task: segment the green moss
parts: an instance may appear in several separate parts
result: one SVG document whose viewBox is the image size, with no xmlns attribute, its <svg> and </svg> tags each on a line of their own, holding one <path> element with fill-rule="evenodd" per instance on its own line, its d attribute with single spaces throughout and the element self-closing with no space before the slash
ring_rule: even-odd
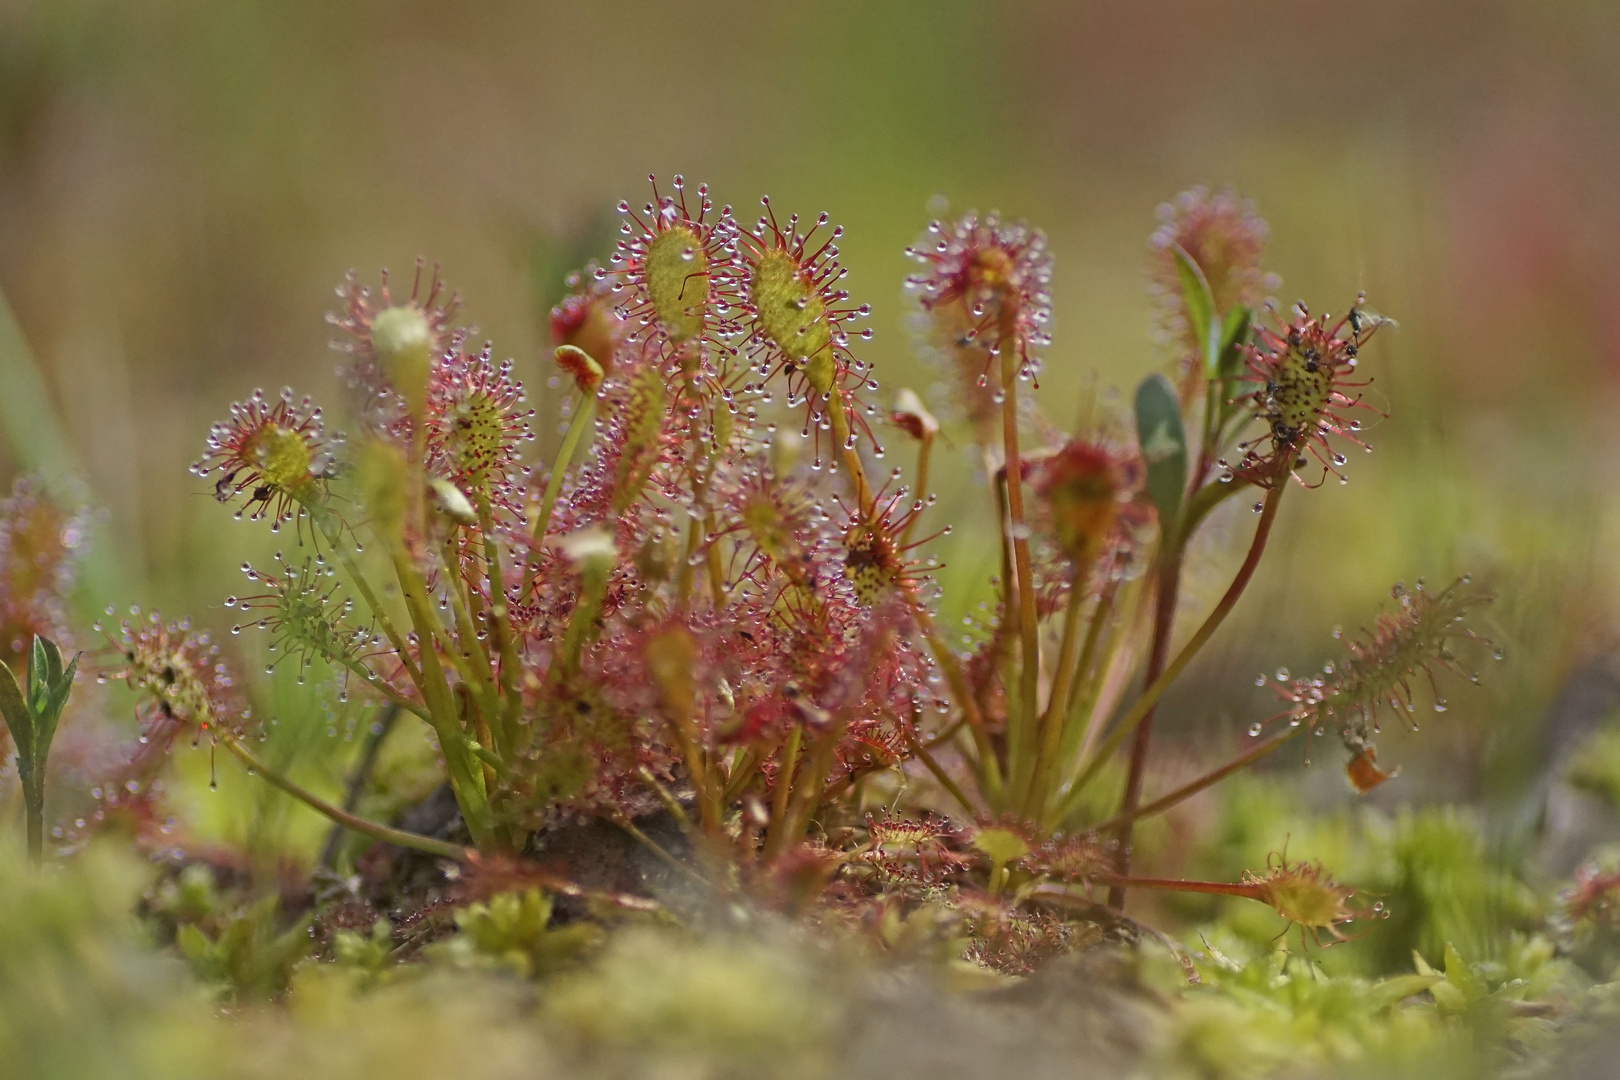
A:
<svg viewBox="0 0 1620 1080">
<path fill-rule="evenodd" d="M 819 1072 L 816 1066 L 836 1048 L 836 1006 L 816 983 L 814 974 L 793 951 L 746 939 L 703 941 L 638 929 L 620 935 L 593 969 L 555 982 L 544 1004 L 544 1014 L 561 1027 L 592 1042 L 619 1047 L 658 1047 L 662 1052 L 716 1059 L 761 1070 L 748 1075 L 777 1075 Z"/>
<path fill-rule="evenodd" d="M 554 972 L 572 966 L 602 943 L 603 928 L 588 922 L 577 922 L 561 927 L 552 927 L 552 902 L 536 888 L 522 893 L 510 892 L 497 895 L 486 902 L 473 903 L 456 914 L 457 935 L 438 949 L 454 965 L 469 968 L 504 970 L 525 978 Z"/>
<path fill-rule="evenodd" d="M 1579 748 L 1570 767 L 1569 780 L 1575 786 L 1607 799 L 1616 809 L 1620 809 L 1620 726 L 1594 733 Z"/>
</svg>

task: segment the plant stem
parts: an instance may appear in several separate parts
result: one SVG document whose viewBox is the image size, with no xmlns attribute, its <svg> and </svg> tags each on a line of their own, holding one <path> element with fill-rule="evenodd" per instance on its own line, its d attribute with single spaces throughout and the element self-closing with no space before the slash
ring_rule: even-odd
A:
<svg viewBox="0 0 1620 1080">
<path fill-rule="evenodd" d="M 1120 813 L 1095 827 L 1095 831 L 1100 833 L 1167 810 L 1271 753 L 1291 739 L 1298 729 L 1291 729 L 1268 740 L 1259 743 L 1224 765 L 1193 780 L 1154 801 Z"/>
<path fill-rule="evenodd" d="M 721 793 L 721 806 L 728 806 L 739 797 L 757 773 L 759 761 L 757 752 L 750 747 L 741 751 L 734 761 Z"/>
<path fill-rule="evenodd" d="M 811 744 L 807 763 L 794 776 L 792 797 L 788 806 L 782 842 L 777 845 L 776 852 L 780 853 L 805 834 L 812 818 L 823 802 L 825 782 L 833 764 L 837 746 L 848 726 L 848 710 L 843 710 L 837 721 Z"/>
<path fill-rule="evenodd" d="M 1126 875 L 1095 875 L 1089 879 L 1090 883 L 1124 889 L 1130 887 L 1164 891 L 1172 891 L 1235 896 L 1258 900 L 1262 899 L 1258 887 L 1243 883 L 1210 882 L 1176 879 L 1130 877 Z"/>
<path fill-rule="evenodd" d="M 403 638 L 351 554 L 341 543 L 341 535 L 331 515 L 323 510 L 316 517 L 317 522 L 349 580 L 351 585 L 364 601 L 414 684 L 420 693 L 422 686 L 420 671 L 410 658 Z"/>
<path fill-rule="evenodd" d="M 627 818 L 621 817 L 610 819 L 628 835 L 648 849 L 657 858 L 689 880 L 706 890 L 713 890 L 713 885 L 693 868 L 682 862 L 654 840 Z"/>
<path fill-rule="evenodd" d="M 503 754 L 508 753 L 515 741 L 515 727 L 522 703 L 517 690 L 517 678 L 520 667 L 498 546 L 495 538 L 493 516 L 487 490 L 480 489 L 477 494 L 477 508 L 486 564 L 486 573 L 491 603 L 489 615 L 499 661 L 498 677 L 504 706 L 498 715 L 490 715 L 489 720 L 494 727 L 498 746 Z"/>
<path fill-rule="evenodd" d="M 1067 700 L 1062 704 L 1069 722 L 1073 723 L 1082 704 L 1091 696 L 1088 692 L 1090 685 L 1086 677 L 1095 665 L 1102 635 L 1108 622 L 1114 616 L 1114 606 L 1119 587 L 1118 579 L 1111 575 L 1102 588 L 1087 629 L 1087 635 L 1074 671 Z M 1066 750 L 1070 747 L 1071 739 L 1066 737 L 1063 744 Z"/>
<path fill-rule="evenodd" d="M 320 798 L 267 765 L 247 748 L 233 732 L 215 728 L 216 737 L 250 769 L 264 777 L 269 783 L 337 823 L 351 830 L 384 842 L 464 862 L 470 850 L 458 845 L 383 825 L 359 817 Z"/>
<path fill-rule="evenodd" d="M 635 774 L 652 792 L 672 818 L 689 835 L 693 829 L 692 823 L 679 803 L 663 784 L 659 782 L 650 769 L 645 766 L 639 766 Z"/>
<path fill-rule="evenodd" d="M 449 772 L 452 788 L 476 843 L 482 847 L 493 839 L 487 795 L 483 787 L 481 773 L 474 768 L 465 747 L 457 710 L 436 651 L 435 622 L 418 572 L 403 549 L 397 549 L 394 555 L 395 567 L 419 641 L 424 694 Z"/>
<path fill-rule="evenodd" d="M 43 864 L 44 809 L 43 784 L 35 785 L 30 778 L 26 778 L 23 795 L 25 807 L 27 852 L 31 863 L 36 869 Z"/>
<path fill-rule="evenodd" d="M 941 638 L 926 609 L 914 595 L 908 592 L 908 601 L 918 628 L 945 677 L 962 710 L 974 742 L 978 760 L 975 776 L 981 793 L 993 809 L 999 809 L 1004 795 L 1002 774 L 977 699 L 956 657 Z"/>
<path fill-rule="evenodd" d="M 931 451 L 934 435 L 930 432 L 925 430 L 920 440 L 916 470 L 916 478 L 914 488 L 914 501 L 926 501 L 928 494 L 927 490 Z M 899 548 L 903 550 L 908 546 L 920 514 L 913 516 L 902 531 L 898 544 Z"/>
<path fill-rule="evenodd" d="M 353 769 L 347 785 L 342 809 L 347 813 L 354 813 L 379 757 L 382 745 L 394 727 L 401 710 L 397 705 L 390 704 L 383 709 L 363 745 L 360 759 Z M 327 869 L 334 869 L 344 827 L 335 823 L 322 850 L 318 865 Z"/>
<path fill-rule="evenodd" d="M 803 725 L 795 724 L 790 732 L 778 766 L 775 788 L 772 793 L 771 826 L 766 845 L 766 856 L 774 855 L 784 842 L 788 806 L 802 741 Z"/>
<path fill-rule="evenodd" d="M 1027 821 L 1040 821 L 1060 753 L 1069 690 L 1082 657 L 1074 655 L 1080 644 L 1078 628 L 1082 608 L 1086 599 L 1089 561 L 1076 564 L 1065 616 L 1058 656 L 1058 664 L 1045 712 L 1040 721 L 1040 745 L 1037 753 L 1035 771 L 1023 809 L 1023 818 Z M 1094 626 L 1103 616 L 1100 604 L 1093 619 Z M 1094 640 L 1088 631 L 1087 641 Z"/>
<path fill-rule="evenodd" d="M 563 439 L 542 496 L 539 511 L 530 533 L 531 541 L 536 545 L 543 543 L 566 470 L 585 430 L 590 426 L 596 403 L 596 396 L 582 394 L 579 403 Z M 538 565 L 530 565 L 522 590 L 524 596 L 532 589 Z"/>
<path fill-rule="evenodd" d="M 969 815 L 977 814 L 977 810 L 959 786 L 944 770 L 925 746 L 921 744 L 909 730 L 902 729 L 912 751 L 941 785 Z"/>
<path fill-rule="evenodd" d="M 1246 558 L 1229 588 L 1215 608 L 1159 677 L 1149 684 L 1102 744 L 1071 786 L 1053 819 L 1060 822 L 1075 806 L 1084 787 L 1136 726 L 1207 642 L 1231 611 L 1252 577 L 1263 553 L 1287 479 L 1285 470 L 1278 476 L 1263 505 L 1261 517 Z"/>
<path fill-rule="evenodd" d="M 1174 625 L 1182 564 L 1182 551 L 1172 523 L 1170 536 L 1159 560 L 1158 580 L 1155 595 L 1155 614 L 1152 640 L 1144 676 L 1144 684 L 1151 684 L 1162 674 Z M 1148 707 L 1136 728 L 1120 813 L 1127 816 L 1138 804 L 1147 760 L 1152 726 L 1157 707 Z M 1119 874 L 1128 874 L 1133 818 L 1126 816 L 1116 834 L 1117 866 Z M 1123 906 L 1124 890 L 1116 885 L 1109 893 L 1108 905 L 1117 910 Z"/>
<path fill-rule="evenodd" d="M 428 710 L 420 703 L 409 699 L 366 667 L 363 662 L 352 656 L 339 656 L 331 660 L 352 673 L 358 675 L 366 685 L 375 691 L 390 704 L 413 714 L 424 720 L 431 719 Z"/>
<path fill-rule="evenodd" d="M 1001 303 L 997 348 L 1001 360 L 1002 414 L 1005 480 L 1008 505 L 1008 524 L 1014 557 L 1021 647 L 1019 690 L 1019 723 L 1023 730 L 1017 742 L 1026 751 L 1031 750 L 1035 728 L 1039 721 L 1037 713 L 1040 658 L 1036 602 L 1022 487 L 1022 471 L 1018 432 L 1017 383 L 1023 359 L 1017 327 L 1019 307 L 1005 296 Z M 1021 763 L 1009 760 L 1009 779 L 1015 800 L 1026 780 Z"/>
<path fill-rule="evenodd" d="M 837 450 L 851 474 L 858 505 L 863 514 L 872 508 L 874 501 L 872 491 L 858 453 L 850 443 L 850 428 L 840 395 L 834 393 L 828 402 L 833 437 L 837 442 Z"/>
<path fill-rule="evenodd" d="M 451 601 L 451 609 L 461 641 L 462 669 L 466 675 L 463 684 L 476 699 L 479 711 L 487 723 L 497 715 L 498 705 L 491 677 L 489 660 L 478 637 L 459 574 L 459 563 L 454 548 L 455 540 L 447 540 L 442 554 L 447 577 L 445 589 Z M 504 732 L 491 732 L 495 751 L 504 755 L 509 751 Z"/>
</svg>

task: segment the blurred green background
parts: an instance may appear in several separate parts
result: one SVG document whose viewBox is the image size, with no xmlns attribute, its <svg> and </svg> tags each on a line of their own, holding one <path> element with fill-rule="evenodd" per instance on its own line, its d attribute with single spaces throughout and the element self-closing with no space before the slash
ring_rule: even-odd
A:
<svg viewBox="0 0 1620 1080">
<path fill-rule="evenodd" d="M 1041 380 L 1046 411 L 1067 421 L 1092 377 L 1124 391 L 1167 357 L 1152 344 L 1143 270 L 1156 205 L 1195 183 L 1237 188 L 1271 223 L 1280 299 L 1341 312 L 1359 290 L 1401 325 L 1369 348 L 1367 366 L 1394 416 L 1371 433 L 1378 453 L 1351 459 L 1351 485 L 1290 496 L 1268 566 L 1233 620 L 1161 715 L 1181 738 L 1164 771 L 1228 752 L 1270 707 L 1254 671 L 1315 666 L 1336 653 L 1331 626 L 1369 623 L 1394 580 L 1472 572 L 1500 593 L 1491 628 L 1510 660 L 1487 670 L 1487 688 L 1450 687 L 1451 710 L 1417 737 L 1388 733 L 1380 755 L 1407 768 L 1376 800 L 1516 799 L 1554 748 L 1553 701 L 1606 664 L 1615 640 L 1620 368 L 1620 7 L 1607 0 L 1372 0 L 974 3 L 616 4 L 0 0 L 0 283 L 103 522 L 97 538 L 115 569 L 92 579 L 82 609 L 136 602 L 223 628 L 242 559 L 264 560 L 277 540 L 232 520 L 188 470 L 212 421 L 256 386 L 293 385 L 342 411 L 324 316 L 342 273 L 437 259 L 499 355 L 516 357 L 553 443 L 557 401 L 546 396 L 546 313 L 570 264 L 606 251 L 613 203 L 645 199 L 648 172 L 706 181 L 749 222 L 764 190 L 778 207 L 833 214 L 855 298 L 872 303 L 879 396 L 932 380 L 913 357 L 901 292 L 905 249 L 938 206 L 997 208 L 1045 228 L 1056 258 L 1055 337 Z M 940 546 L 953 611 L 983 590 L 983 529 L 963 528 Z M 1207 604 L 1224 582 L 1249 516 L 1236 506 L 1196 559 L 1211 567 L 1188 605 Z M 958 466 L 940 471 L 941 521 L 983 515 Z M 37 463 L 38 439 L 14 429 L 0 449 L 0 480 Z M 1336 751 L 1324 747 L 1311 789 L 1327 802 L 1340 797 Z"/>
</svg>

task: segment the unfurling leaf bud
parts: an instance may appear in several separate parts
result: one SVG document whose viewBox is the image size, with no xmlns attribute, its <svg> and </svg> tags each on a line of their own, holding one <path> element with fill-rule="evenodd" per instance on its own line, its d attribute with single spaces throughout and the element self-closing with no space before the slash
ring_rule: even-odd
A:
<svg viewBox="0 0 1620 1080">
<path fill-rule="evenodd" d="M 618 557 L 617 547 L 613 536 L 609 529 L 601 525 L 592 525 L 576 531 L 560 539 L 558 545 L 566 556 L 580 569 L 582 576 L 588 584 L 604 583 L 616 564 Z"/>
<path fill-rule="evenodd" d="M 589 353 L 576 346 L 565 344 L 555 348 L 554 357 L 559 367 L 572 379 L 579 390 L 585 394 L 593 394 L 604 379 L 604 369 Z"/>
<path fill-rule="evenodd" d="M 1114 531 L 1124 503 L 1129 501 L 1139 481 L 1139 467 L 1131 460 L 1119 458 L 1100 445 L 1077 438 L 1040 464 L 1033 481 L 1058 546 L 1073 560 L 1083 563 L 1095 558 Z"/>
<path fill-rule="evenodd" d="M 1350 759 L 1345 768 L 1347 778 L 1357 794 L 1364 794 L 1373 788 L 1398 775 L 1400 771 L 1398 766 L 1387 771 L 1380 768 L 1377 764 L 1375 747 L 1369 743 L 1363 747 Z"/>
<path fill-rule="evenodd" d="M 919 396 L 910 388 L 902 388 L 897 394 L 894 408 L 890 414 L 891 422 L 919 441 L 927 441 L 939 432 L 939 422 L 924 405 Z"/>
<path fill-rule="evenodd" d="M 589 264 L 582 272 L 570 276 L 569 283 L 576 291 L 562 300 L 550 313 L 550 327 L 553 346 L 569 345 L 578 348 L 595 360 L 605 373 L 611 373 L 614 366 L 614 352 L 621 334 L 622 323 L 615 315 L 611 291 L 603 280 L 599 279 L 595 264 Z"/>
<path fill-rule="evenodd" d="M 371 344 L 382 371 L 406 401 L 412 415 L 420 415 L 425 404 L 432 357 L 434 337 L 432 328 L 423 312 L 415 306 L 396 306 L 384 310 L 375 317 L 370 330 Z"/>
<path fill-rule="evenodd" d="M 428 482 L 436 506 L 458 524 L 470 526 L 478 524 L 477 512 L 469 499 L 455 484 L 441 477 L 431 477 Z"/>
</svg>

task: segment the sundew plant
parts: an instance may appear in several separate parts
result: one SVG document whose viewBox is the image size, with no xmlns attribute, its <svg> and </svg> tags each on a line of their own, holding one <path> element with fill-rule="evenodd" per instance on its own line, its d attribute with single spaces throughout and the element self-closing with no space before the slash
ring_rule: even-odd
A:
<svg viewBox="0 0 1620 1080">
<path fill-rule="evenodd" d="M 1394 589 L 1392 606 L 1317 674 L 1269 679 L 1279 701 L 1235 758 L 1168 791 L 1149 787 L 1156 706 L 1237 607 L 1263 558 L 1284 498 L 1332 500 L 1375 417 L 1360 361 L 1390 324 L 1359 296 L 1283 305 L 1262 262 L 1266 226 L 1234 195 L 1193 190 L 1164 207 L 1150 246 L 1150 278 L 1169 364 L 1136 386 L 1128 410 L 1067 433 L 1043 409 L 1038 372 L 1063 349 L 1048 333 L 1052 262 L 1040 230 L 990 214 L 929 223 L 910 252 L 917 269 L 905 283 L 942 395 L 882 386 L 862 354 L 870 305 L 849 291 L 831 218 L 785 213 L 766 198 L 753 221 L 675 176 L 639 205 L 620 202 L 621 238 L 604 263 L 582 267 L 551 319 L 566 428 L 555 454 L 536 456 L 537 396 L 460 321 L 460 301 L 432 268 L 370 284 L 351 274 L 330 316 L 352 397 L 347 438 L 296 391 L 251 392 L 208 433 L 194 471 L 234 516 L 281 536 L 273 565 L 245 565 L 231 633 L 262 631 L 273 662 L 311 671 L 335 699 L 363 701 L 428 727 L 459 817 L 432 836 L 322 800 L 262 759 L 228 649 L 156 614 L 105 627 L 84 663 L 139 694 L 141 740 L 97 790 L 107 806 L 150 803 L 169 747 L 183 742 L 235 754 L 255 775 L 368 839 L 571 895 L 582 889 L 531 859 L 547 832 L 573 820 L 605 821 L 705 893 L 869 927 L 927 908 L 957 921 L 956 950 L 994 969 L 1023 974 L 1081 939 L 1077 925 L 1131 926 L 1120 911 L 1131 890 L 1223 893 L 1270 905 L 1313 944 L 1330 944 L 1375 910 L 1323 865 L 1277 856 L 1230 881 L 1144 877 L 1132 864 L 1133 828 L 1295 741 L 1327 741 L 1359 792 L 1395 775 L 1375 752 L 1378 727 L 1445 705 L 1439 679 L 1473 680 L 1484 642 L 1469 623 L 1488 596 L 1468 582 Z M 0 688 L 39 856 L 45 756 L 73 674 L 53 577 L 62 555 L 6 562 Z M 1000 544 L 993 607 L 964 634 L 942 628 L 932 542 L 951 529 L 930 487 L 930 464 L 945 439 L 975 450 L 981 489 L 972 501 Z M 1229 552 L 1225 589 L 1207 612 L 1182 600 L 1187 549 L 1226 502 L 1249 509 L 1246 550 Z M 28 551 L 40 501 L 25 488 L 0 513 L 8 551 Z"/>
</svg>

